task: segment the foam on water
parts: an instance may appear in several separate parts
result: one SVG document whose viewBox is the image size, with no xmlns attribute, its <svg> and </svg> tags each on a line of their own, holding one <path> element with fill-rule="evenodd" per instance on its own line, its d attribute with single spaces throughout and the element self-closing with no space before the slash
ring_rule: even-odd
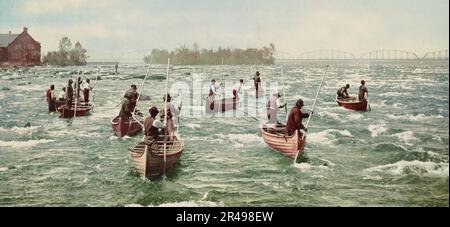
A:
<svg viewBox="0 0 450 227">
<path fill-rule="evenodd" d="M 394 175 L 398 175 L 406 173 L 412 173 L 420 175 L 434 176 L 443 177 L 449 177 L 449 163 L 443 163 L 427 162 L 417 161 L 419 160 L 409 161 L 402 160 L 395 163 L 391 164 L 384 165 L 372 167 L 364 170 L 370 172 L 381 172 L 388 173 Z"/>
<path fill-rule="evenodd" d="M 0 172 L 3 172 L 8 170 L 10 168 L 6 167 L 0 167 Z"/>
<path fill-rule="evenodd" d="M 415 137 L 414 136 L 414 132 L 410 131 L 405 131 L 405 132 L 393 134 L 393 136 L 397 137 L 400 142 L 404 142 L 404 144 L 409 145 L 413 145 L 409 142 L 417 142 L 421 140 Z"/>
<path fill-rule="evenodd" d="M 373 137 L 377 137 L 380 134 L 387 131 L 387 127 L 386 129 L 385 124 L 383 121 L 378 122 L 380 123 L 374 125 L 370 125 L 369 124 L 368 129 L 371 133 L 372 138 Z"/>
<path fill-rule="evenodd" d="M 353 137 L 353 136 L 350 131 L 346 130 L 328 129 L 325 130 L 320 132 L 308 134 L 307 139 L 308 143 L 314 143 L 330 145 L 334 143 L 333 142 L 336 137 L 334 134 L 331 133 L 335 132 L 339 133 L 342 136 L 349 137 Z"/>
<path fill-rule="evenodd" d="M 41 140 L 37 140 L 19 141 L 1 141 L 0 139 L 0 147 L 7 147 L 18 148 L 22 148 L 27 149 L 35 146 L 41 144 L 50 143 L 48 142 L 52 142 L 55 140 L 39 139 Z"/>
<path fill-rule="evenodd" d="M 39 126 L 23 127 L 19 127 L 15 126 L 11 128 L 6 128 L 0 127 L 0 132 L 11 133 L 21 134 L 22 135 L 29 134 L 43 127 Z"/>
<path fill-rule="evenodd" d="M 435 119 L 444 119 L 445 117 L 441 115 L 432 115 L 428 116 L 424 114 L 413 115 L 411 114 L 401 115 L 397 115 L 387 114 L 386 116 L 391 119 L 396 120 L 402 120 L 417 121 L 421 121 Z"/>
</svg>

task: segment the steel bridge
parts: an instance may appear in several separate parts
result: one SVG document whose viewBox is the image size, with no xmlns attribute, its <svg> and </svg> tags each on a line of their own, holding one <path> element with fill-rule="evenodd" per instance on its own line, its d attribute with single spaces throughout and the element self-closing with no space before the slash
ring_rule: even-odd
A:
<svg viewBox="0 0 450 227">
<path fill-rule="evenodd" d="M 439 50 L 437 51 L 429 52 L 425 54 L 422 58 L 422 60 L 449 60 L 449 50 Z"/>
</svg>

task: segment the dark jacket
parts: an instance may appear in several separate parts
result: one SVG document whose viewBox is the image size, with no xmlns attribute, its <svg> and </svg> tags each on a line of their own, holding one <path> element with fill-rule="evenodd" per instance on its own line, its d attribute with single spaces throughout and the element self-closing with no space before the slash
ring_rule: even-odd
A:
<svg viewBox="0 0 450 227">
<path fill-rule="evenodd" d="M 286 127 L 286 134 L 290 136 L 294 134 L 296 130 L 303 129 L 305 128 L 303 124 L 302 123 L 302 118 L 308 118 L 309 116 L 309 114 L 303 114 L 300 109 L 296 106 L 292 108 L 289 114 L 289 115 Z"/>
</svg>

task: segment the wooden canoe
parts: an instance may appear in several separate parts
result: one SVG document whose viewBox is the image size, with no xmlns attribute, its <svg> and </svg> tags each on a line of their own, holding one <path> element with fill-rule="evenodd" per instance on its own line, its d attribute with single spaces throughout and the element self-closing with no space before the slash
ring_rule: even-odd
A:
<svg viewBox="0 0 450 227">
<path fill-rule="evenodd" d="M 216 101 L 212 102 L 207 98 L 205 105 L 205 112 L 208 113 L 216 113 L 223 112 L 231 110 L 236 110 L 237 104 L 240 101 L 232 98 L 223 98 L 220 102 Z"/>
<path fill-rule="evenodd" d="M 122 119 L 118 116 L 117 116 L 111 120 L 111 124 L 114 134 L 119 137 L 128 136 L 133 136 L 137 134 L 141 131 L 142 131 L 143 119 L 137 119 L 140 121 L 137 121 L 133 118 L 132 118 L 125 120 Z"/>
<path fill-rule="evenodd" d="M 78 103 L 75 111 L 75 104 L 72 104 L 71 108 L 70 109 L 65 105 L 60 106 L 60 107 L 57 109 L 60 114 L 60 117 L 65 118 L 70 118 L 74 117 L 76 111 L 76 116 L 83 116 L 90 112 L 93 106 L 91 103 L 80 103 L 79 105 Z"/>
<path fill-rule="evenodd" d="M 159 140 L 158 145 L 159 149 L 158 152 L 151 151 L 149 147 L 141 140 L 134 148 L 129 150 L 129 153 L 132 160 L 134 166 L 141 176 L 146 177 L 154 177 L 163 174 L 164 170 L 164 142 Z M 184 149 L 184 144 L 176 135 L 173 141 L 168 142 L 166 145 L 166 156 L 165 171 L 166 173 L 173 168 L 178 161 Z"/>
<path fill-rule="evenodd" d="M 300 157 L 304 149 L 306 138 L 306 136 L 303 141 L 301 138 L 302 134 L 297 131 L 291 136 L 286 135 L 285 130 L 285 126 L 279 127 L 272 127 L 274 128 L 264 126 L 260 128 L 260 129 L 264 142 L 272 149 L 284 155 L 294 158 L 299 151 L 299 157 Z"/>
<path fill-rule="evenodd" d="M 360 101 L 355 97 L 343 98 L 339 98 L 338 100 L 337 96 L 335 99 L 339 106 L 341 106 L 347 109 L 350 109 L 360 111 L 365 111 L 367 108 L 367 103 L 366 99 Z"/>
</svg>

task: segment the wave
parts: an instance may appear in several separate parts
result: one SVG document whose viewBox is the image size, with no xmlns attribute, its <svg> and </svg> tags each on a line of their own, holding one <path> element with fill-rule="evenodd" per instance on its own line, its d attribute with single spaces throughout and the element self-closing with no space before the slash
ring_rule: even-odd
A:
<svg viewBox="0 0 450 227">
<path fill-rule="evenodd" d="M 448 177 L 449 175 L 449 163 L 424 162 L 416 160 L 412 161 L 406 161 L 402 160 L 395 163 L 391 164 L 384 165 L 372 167 L 364 170 L 370 172 L 380 172 L 392 174 L 392 175 L 409 174 L 425 175 L 429 176 Z"/>
<path fill-rule="evenodd" d="M 53 140 L 39 139 L 41 140 L 37 140 L 19 141 L 1 141 L 0 139 L 0 147 L 4 147 L 21 148 L 30 148 L 40 144 L 43 144 L 55 141 Z"/>
<path fill-rule="evenodd" d="M 227 138 L 232 141 L 236 141 L 244 143 L 257 142 L 261 142 L 263 141 L 262 137 L 259 136 L 255 134 L 231 134 L 225 135 L 221 134 L 217 134 L 218 137 L 223 138 Z"/>
<path fill-rule="evenodd" d="M 19 134 L 23 135 L 31 133 L 41 128 L 41 126 L 22 127 L 13 126 L 15 127 L 10 128 L 6 128 L 0 127 L 0 132 L 13 133 Z"/>
<path fill-rule="evenodd" d="M 403 115 L 397 115 L 387 114 L 386 116 L 391 119 L 396 120 L 402 120 L 417 121 L 421 121 L 433 119 L 444 119 L 445 117 L 441 115 L 432 115 L 428 116 L 424 114 L 413 115 L 409 114 Z"/>
<path fill-rule="evenodd" d="M 386 129 L 385 124 L 382 120 L 379 124 L 371 125 L 368 126 L 368 130 L 371 132 L 371 136 L 373 137 L 377 137 L 380 134 L 387 131 L 387 127 Z"/>
<path fill-rule="evenodd" d="M 316 133 L 312 133 L 308 134 L 308 139 L 307 137 L 308 143 L 312 142 L 313 143 L 325 144 L 329 145 L 334 143 L 333 142 L 336 138 L 336 133 L 338 133 L 342 136 L 347 137 L 353 137 L 353 136 L 350 131 L 346 130 L 329 129 Z"/>
<path fill-rule="evenodd" d="M 8 170 L 10 168 L 6 167 L 0 167 L 0 172 L 3 172 Z"/>
<path fill-rule="evenodd" d="M 302 172 L 306 172 L 315 169 L 324 170 L 328 169 L 328 167 L 323 165 L 319 165 L 319 166 L 312 165 L 308 163 L 294 163 L 293 166 L 298 169 Z"/>
<path fill-rule="evenodd" d="M 399 141 L 403 142 L 407 145 L 413 145 L 409 142 L 416 142 L 421 140 L 415 137 L 414 136 L 414 132 L 410 131 L 405 131 L 405 132 L 393 134 L 393 136 L 397 137 Z"/>
</svg>

